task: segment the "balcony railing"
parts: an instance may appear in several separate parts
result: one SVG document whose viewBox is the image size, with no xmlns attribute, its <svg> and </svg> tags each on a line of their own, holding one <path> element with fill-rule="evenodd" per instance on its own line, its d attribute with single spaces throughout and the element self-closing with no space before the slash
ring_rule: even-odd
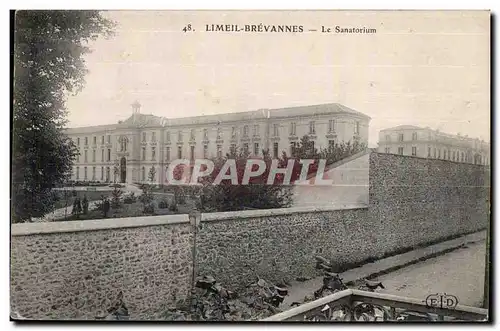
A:
<svg viewBox="0 0 500 331">
<path fill-rule="evenodd" d="M 451 307 L 430 306 L 426 305 L 425 299 L 421 300 L 393 295 L 348 289 L 319 299 L 262 320 L 263 322 L 306 321 L 316 322 L 327 321 L 359 321 L 363 322 L 378 321 L 463 321 L 488 321 L 488 310 L 480 308 L 458 305 Z"/>
</svg>

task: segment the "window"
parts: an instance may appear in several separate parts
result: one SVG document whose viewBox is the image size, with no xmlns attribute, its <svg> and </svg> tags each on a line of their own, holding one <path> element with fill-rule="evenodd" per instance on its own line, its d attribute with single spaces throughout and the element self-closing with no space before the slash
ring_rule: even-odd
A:
<svg viewBox="0 0 500 331">
<path fill-rule="evenodd" d="M 232 127 L 232 132 L 231 130 L 232 134 L 231 132 L 231 137 L 234 138 L 236 137 L 236 127 Z"/>
<path fill-rule="evenodd" d="M 128 141 L 127 137 L 123 136 L 121 136 L 119 141 L 120 143 L 120 149 L 122 152 L 126 152 L 127 150 L 127 145 Z"/>
<path fill-rule="evenodd" d="M 93 166 L 92 171 L 92 180 L 95 180 L 96 178 L 96 168 L 97 167 Z"/>
<path fill-rule="evenodd" d="M 80 139 L 78 136 L 77 140 L 77 144 L 79 147 L 80 143 Z"/>
<path fill-rule="evenodd" d="M 448 160 L 452 159 L 451 158 L 451 152 L 449 149 L 447 153 L 448 156 Z"/>
<path fill-rule="evenodd" d="M 221 145 L 217 145 L 217 157 L 220 158 L 222 157 L 222 147 Z"/>
<path fill-rule="evenodd" d="M 400 133 L 402 134 L 398 134 L 398 141 L 404 141 L 404 134 Z"/>
<path fill-rule="evenodd" d="M 107 161 L 109 162 L 111 159 L 111 149 L 107 149 Z"/>
<path fill-rule="evenodd" d="M 101 181 L 104 180 L 104 168 L 102 165 L 101 170 Z"/>
<path fill-rule="evenodd" d="M 105 142 L 104 134 L 101 138 L 101 144 L 102 146 Z"/>
<path fill-rule="evenodd" d="M 145 161 L 146 159 L 146 147 L 142 147 L 142 160 Z"/>
<path fill-rule="evenodd" d="M 335 145 L 335 140 L 329 140 L 328 143 L 329 149 L 332 150 L 334 149 Z"/>
<path fill-rule="evenodd" d="M 247 153 L 249 149 L 249 147 L 248 143 L 244 143 L 243 146 L 244 152 Z"/>
<path fill-rule="evenodd" d="M 85 137 L 85 145 L 88 145 L 88 137 Z"/>
<path fill-rule="evenodd" d="M 87 167 L 84 167 L 84 180 L 87 180 Z"/>
<path fill-rule="evenodd" d="M 110 167 L 106 167 L 106 181 L 109 182 L 110 180 Z"/>
<path fill-rule="evenodd" d="M 453 161 L 456 161 L 456 151 L 453 151 L 452 157 Z"/>
<path fill-rule="evenodd" d="M 151 141 L 154 142 L 156 142 L 156 132 L 152 132 L 152 137 Z"/>
<path fill-rule="evenodd" d="M 443 151 L 444 155 L 443 153 L 443 159 L 446 159 L 447 157 L 447 150 L 445 150 Z"/>
<path fill-rule="evenodd" d="M 462 151 L 461 156 L 461 160 L 463 163 L 464 159 L 464 154 Z"/>
<path fill-rule="evenodd" d="M 296 123 L 294 122 L 292 122 L 290 128 L 290 135 L 294 136 L 295 134 L 296 136 Z"/>
<path fill-rule="evenodd" d="M 178 159 L 182 159 L 182 146 L 178 146 Z"/>
<path fill-rule="evenodd" d="M 290 152 L 291 156 L 295 156 L 297 144 L 297 142 L 292 142 L 290 145 Z"/>
<path fill-rule="evenodd" d="M 385 135 L 385 140 L 387 141 L 391 141 L 390 135 Z"/>
<path fill-rule="evenodd" d="M 93 145 L 96 145 L 96 141 L 97 137 L 95 135 L 93 138 Z"/>
<path fill-rule="evenodd" d="M 151 160 L 154 161 L 156 160 L 156 149 L 157 148 L 153 147 L 151 149 L 152 156 L 151 154 Z"/>
<path fill-rule="evenodd" d="M 399 155 L 403 155 L 404 153 L 404 147 L 398 147 L 398 153 Z"/>
<path fill-rule="evenodd" d="M 274 137 L 278 137 L 279 135 L 279 125 L 277 124 L 273 124 L 273 135 Z"/>
<path fill-rule="evenodd" d="M 87 156 L 88 152 L 86 149 L 84 152 L 84 162 L 87 163 L 88 161 L 88 157 Z"/>
<path fill-rule="evenodd" d="M 274 142 L 273 147 L 273 152 L 274 158 L 278 158 L 279 148 L 279 144 L 278 142 Z"/>
<path fill-rule="evenodd" d="M 141 172 L 142 181 L 145 181 L 146 179 L 145 167 L 142 167 Z"/>
<path fill-rule="evenodd" d="M 96 160 L 96 151 L 95 148 L 92 152 L 92 162 L 94 162 L 95 164 Z"/>
<path fill-rule="evenodd" d="M 105 160 L 105 151 L 103 148 L 101 151 L 101 162 L 104 162 Z"/>
<path fill-rule="evenodd" d="M 310 141 L 310 150 L 313 154 L 315 151 L 315 143 L 314 141 Z"/>
<path fill-rule="evenodd" d="M 259 125 L 254 125 L 253 131 L 253 135 L 256 136 L 260 135 L 259 134 Z"/>
<path fill-rule="evenodd" d="M 208 140 L 208 129 L 203 129 L 203 138 L 204 140 Z"/>
<path fill-rule="evenodd" d="M 441 157 L 441 149 L 438 149 L 438 159 L 442 158 Z"/>
<path fill-rule="evenodd" d="M 203 157 L 206 159 L 208 156 L 208 145 L 205 144 L 203 150 Z"/>
<path fill-rule="evenodd" d="M 385 147 L 385 153 L 390 154 L 390 147 Z"/>
<path fill-rule="evenodd" d="M 76 167 L 76 180 L 79 180 L 79 167 Z"/>
<path fill-rule="evenodd" d="M 195 130 L 193 129 L 191 129 L 190 134 L 190 140 L 193 141 L 195 140 Z"/>
<path fill-rule="evenodd" d="M 254 155 L 259 155 L 259 143 L 254 143 Z"/>
<path fill-rule="evenodd" d="M 243 136 L 246 137 L 248 136 L 248 127 L 246 124 L 243 128 Z"/>
<path fill-rule="evenodd" d="M 147 138 L 147 134 L 148 133 L 144 132 L 142 134 L 142 142 L 146 142 Z"/>
<path fill-rule="evenodd" d="M 107 135 L 107 142 L 108 144 L 111 143 L 111 135 Z"/>
<path fill-rule="evenodd" d="M 434 152 L 433 155 L 434 153 L 434 158 L 436 158 L 436 148 L 434 148 Z"/>
<path fill-rule="evenodd" d="M 190 146 L 190 159 L 193 160 L 194 160 L 195 153 L 194 148 L 195 150 L 195 146 Z"/>
<path fill-rule="evenodd" d="M 412 156 L 416 156 L 417 154 L 417 148 L 416 147 L 412 147 Z"/>
<path fill-rule="evenodd" d="M 360 123 L 361 122 L 357 121 L 355 123 L 355 129 L 354 134 L 356 134 L 356 135 L 360 133 Z"/>
<path fill-rule="evenodd" d="M 334 119 L 330 119 L 332 120 L 329 120 L 329 132 L 335 132 L 336 130 L 336 121 Z"/>
<path fill-rule="evenodd" d="M 412 133 L 412 140 L 417 140 L 418 136 L 416 132 Z"/>
<path fill-rule="evenodd" d="M 431 147 L 428 147 L 428 153 L 427 157 L 431 157 Z"/>
<path fill-rule="evenodd" d="M 169 161 L 170 159 L 170 147 L 166 147 L 166 161 Z"/>
<path fill-rule="evenodd" d="M 309 133 L 311 134 L 315 134 L 315 123 L 314 121 L 310 121 L 309 124 Z"/>
<path fill-rule="evenodd" d="M 170 131 L 167 131 L 166 134 L 166 141 L 169 142 L 171 141 L 171 138 Z"/>
<path fill-rule="evenodd" d="M 182 131 L 179 131 L 178 134 L 178 142 L 182 142 L 183 138 Z"/>
</svg>

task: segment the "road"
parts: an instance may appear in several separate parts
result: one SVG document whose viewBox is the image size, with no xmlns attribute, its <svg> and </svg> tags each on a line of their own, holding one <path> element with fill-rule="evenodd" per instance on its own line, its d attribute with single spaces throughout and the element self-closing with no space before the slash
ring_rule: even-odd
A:
<svg viewBox="0 0 500 331">
<path fill-rule="evenodd" d="M 477 307 L 481 307 L 483 298 L 485 271 L 485 257 L 486 251 L 485 242 L 482 241 L 477 243 L 469 244 L 465 247 L 431 259 L 400 269 L 388 274 L 379 277 L 378 279 L 382 281 L 386 289 L 378 290 L 378 292 L 423 299 L 430 294 L 443 292 L 454 295 L 458 298 L 459 304 Z"/>
</svg>

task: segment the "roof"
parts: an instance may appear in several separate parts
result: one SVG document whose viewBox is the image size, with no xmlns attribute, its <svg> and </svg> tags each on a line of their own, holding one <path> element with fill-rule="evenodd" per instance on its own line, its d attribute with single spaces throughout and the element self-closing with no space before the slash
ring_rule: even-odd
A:
<svg viewBox="0 0 500 331">
<path fill-rule="evenodd" d="M 271 118 L 276 117 L 284 117 L 306 115 L 315 115 L 337 113 L 345 113 L 362 117 L 368 119 L 372 119 L 368 116 L 360 112 L 338 103 L 330 103 L 324 104 L 302 106 L 288 107 L 284 108 L 272 109 L 270 110 Z"/>
<path fill-rule="evenodd" d="M 387 128 L 380 131 L 385 131 L 402 130 L 421 130 L 426 129 L 424 128 L 423 128 L 411 125 L 399 125 L 399 126 L 388 128 Z M 425 128 L 427 129 L 429 129 L 429 128 Z"/>
</svg>

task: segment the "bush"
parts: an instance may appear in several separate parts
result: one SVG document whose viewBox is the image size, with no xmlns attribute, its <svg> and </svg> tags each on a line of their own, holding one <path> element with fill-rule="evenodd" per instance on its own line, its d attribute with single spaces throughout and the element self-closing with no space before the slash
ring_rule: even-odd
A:
<svg viewBox="0 0 500 331">
<path fill-rule="evenodd" d="M 154 203 L 147 203 L 149 204 L 145 204 L 143 209 L 143 213 L 146 214 L 154 214 L 155 209 L 154 207 Z"/>
<path fill-rule="evenodd" d="M 168 203 L 166 199 L 162 199 L 164 200 L 159 201 L 158 206 L 158 208 L 163 209 L 169 208 L 168 207 Z"/>
<path fill-rule="evenodd" d="M 126 204 L 131 204 L 136 202 L 137 200 L 137 198 L 133 192 L 129 194 L 128 194 L 124 197 L 123 202 Z"/>
<path fill-rule="evenodd" d="M 173 212 L 178 212 L 178 208 L 176 203 L 174 202 L 169 206 L 169 210 Z"/>
</svg>

